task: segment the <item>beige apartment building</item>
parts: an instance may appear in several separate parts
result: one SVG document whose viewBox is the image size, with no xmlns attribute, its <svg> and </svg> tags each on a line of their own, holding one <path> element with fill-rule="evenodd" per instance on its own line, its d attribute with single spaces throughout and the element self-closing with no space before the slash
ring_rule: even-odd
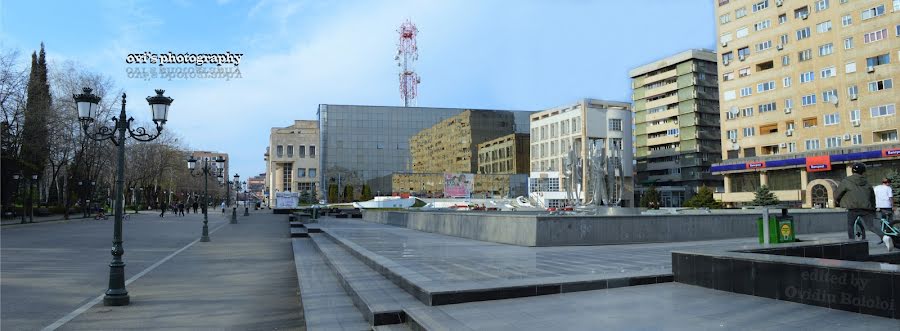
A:
<svg viewBox="0 0 900 331">
<path fill-rule="evenodd" d="M 529 134 L 519 133 L 514 133 L 478 144 L 477 152 L 478 154 L 478 174 L 513 174 L 517 173 L 528 174 L 530 165 L 529 147 L 530 145 Z"/>
<path fill-rule="evenodd" d="M 467 110 L 457 115 L 450 117 L 414 135 L 409 142 L 413 173 L 438 173 L 442 172 L 455 173 L 475 173 L 477 169 L 477 148 L 479 143 L 514 133 L 514 118 L 512 113 L 507 111 Z"/>
<path fill-rule="evenodd" d="M 223 177 L 227 180 L 231 180 L 229 169 L 230 161 L 228 153 L 224 153 L 212 151 L 191 151 L 190 155 L 197 160 L 198 160 L 197 169 L 200 169 L 203 165 L 203 161 L 208 161 L 210 167 L 215 168 L 215 161 L 218 157 L 222 157 L 225 160 L 222 173 Z"/>
<path fill-rule="evenodd" d="M 295 120 L 292 126 L 271 129 L 268 149 L 265 155 L 266 169 L 265 179 L 269 205 L 273 207 L 275 192 L 305 192 L 316 195 L 316 200 L 323 195 L 317 190 L 319 161 L 319 122 L 314 120 Z"/>
<path fill-rule="evenodd" d="M 633 87 L 633 105 L 635 128 L 636 194 L 640 197 L 651 185 L 659 192 L 661 207 L 679 207 L 703 186 L 715 189 L 722 186 L 722 178 L 709 173 L 710 166 L 721 161 L 721 145 L 719 127 L 719 111 L 716 54 L 711 50 L 691 49 L 641 66 L 629 71 Z"/>
<path fill-rule="evenodd" d="M 892 86 L 900 71 L 900 0 L 861 1 L 857 0 L 717 0 L 715 12 L 718 29 L 718 65 L 721 115 L 722 162 L 710 168 L 713 173 L 725 175 L 724 191 L 716 196 L 732 206 L 753 200 L 754 191 L 761 185 L 768 185 L 781 201 L 808 207 L 834 207 L 833 191 L 839 181 L 847 175 L 849 163 L 861 161 L 869 165 L 869 180 L 875 185 L 881 176 L 900 168 L 898 137 L 900 126 L 896 111 L 900 95 Z"/>
</svg>

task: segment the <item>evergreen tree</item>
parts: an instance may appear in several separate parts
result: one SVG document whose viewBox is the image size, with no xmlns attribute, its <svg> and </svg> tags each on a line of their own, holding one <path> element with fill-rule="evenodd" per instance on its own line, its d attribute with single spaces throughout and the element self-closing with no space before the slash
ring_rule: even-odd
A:
<svg viewBox="0 0 900 331">
<path fill-rule="evenodd" d="M 22 133 L 22 144 L 20 158 L 24 178 L 30 179 L 32 175 L 36 174 L 40 176 L 43 172 L 49 159 L 49 143 L 48 139 L 49 131 L 48 119 L 50 115 L 51 103 L 44 47 L 42 42 L 40 52 L 32 54 L 31 70 L 27 87 L 27 96 Z M 28 196 L 25 203 L 30 207 L 32 203 L 33 196 Z"/>
<path fill-rule="evenodd" d="M 658 191 L 654 185 L 651 185 L 641 198 L 640 207 L 648 208 L 653 209 L 658 209 L 660 205 L 660 195 Z"/>
<path fill-rule="evenodd" d="M 717 209 L 722 208 L 721 202 L 715 200 L 713 195 L 713 191 L 708 187 L 704 185 L 700 187 L 700 188 L 696 194 L 686 201 L 684 203 L 684 207 Z"/>
<path fill-rule="evenodd" d="M 343 202 L 353 202 L 354 200 L 354 191 L 353 186 L 349 185 L 344 186 L 343 195 Z"/>
<path fill-rule="evenodd" d="M 329 184 L 327 194 L 329 203 L 335 203 L 340 202 L 339 200 L 339 196 L 338 187 L 336 184 Z"/>
<path fill-rule="evenodd" d="M 779 199 L 772 193 L 766 185 L 762 185 L 755 193 L 755 198 L 750 204 L 754 206 L 763 206 L 776 205 L 780 203 Z"/>
<path fill-rule="evenodd" d="M 891 180 L 891 185 L 894 197 L 894 204 L 895 208 L 900 202 L 900 171 L 896 171 L 891 175 L 887 177 Z"/>
<path fill-rule="evenodd" d="M 370 187 L 367 185 L 363 185 L 361 191 L 360 196 L 360 200 L 363 201 L 367 201 L 372 199 L 373 197 Z"/>
</svg>

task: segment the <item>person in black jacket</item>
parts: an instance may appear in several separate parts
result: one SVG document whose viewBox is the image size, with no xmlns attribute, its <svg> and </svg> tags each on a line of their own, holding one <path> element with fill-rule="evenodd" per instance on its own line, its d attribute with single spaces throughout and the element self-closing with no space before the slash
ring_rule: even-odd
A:
<svg viewBox="0 0 900 331">
<path fill-rule="evenodd" d="M 875 197 L 874 190 L 863 175 L 867 169 L 864 163 L 854 163 L 851 167 L 852 175 L 847 177 L 841 181 L 835 193 L 835 200 L 838 206 L 847 209 L 848 239 L 854 239 L 854 223 L 857 218 L 861 217 L 863 221 L 863 226 L 876 234 L 881 238 L 883 242 L 888 242 L 892 238 L 885 236 L 880 227 L 875 224 Z M 866 231 L 862 230 L 862 239 L 866 238 Z"/>
</svg>

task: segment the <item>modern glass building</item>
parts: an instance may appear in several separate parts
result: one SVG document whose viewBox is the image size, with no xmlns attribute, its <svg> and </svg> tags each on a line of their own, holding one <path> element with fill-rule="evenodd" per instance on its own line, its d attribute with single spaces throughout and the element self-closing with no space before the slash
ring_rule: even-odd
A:
<svg viewBox="0 0 900 331">
<path fill-rule="evenodd" d="M 321 153 L 319 161 L 320 175 L 320 192 L 325 192 L 328 185 L 335 184 L 342 188 L 348 184 L 358 188 L 367 184 L 374 194 L 387 194 L 392 191 L 391 173 L 411 171 L 410 138 L 424 129 L 429 128 L 446 119 L 472 109 L 388 106 L 334 105 L 321 104 L 318 111 Z M 516 133 L 529 133 L 529 116 L 533 113 L 526 111 L 511 111 L 514 116 L 513 128 Z M 504 110 L 485 110 L 489 111 L 506 111 Z"/>
</svg>

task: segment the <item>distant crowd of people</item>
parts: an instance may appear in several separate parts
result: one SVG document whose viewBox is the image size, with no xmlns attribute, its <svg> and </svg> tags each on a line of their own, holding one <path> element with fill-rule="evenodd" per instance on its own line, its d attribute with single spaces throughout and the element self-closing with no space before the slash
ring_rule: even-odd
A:
<svg viewBox="0 0 900 331">
<path fill-rule="evenodd" d="M 194 201 L 193 203 L 186 205 L 184 201 L 176 202 L 168 205 L 164 204 L 160 204 L 160 217 L 165 217 L 166 212 L 169 210 L 177 216 L 185 216 L 185 212 L 190 213 L 192 209 L 194 214 L 198 213 L 201 206 L 198 202 Z"/>
</svg>

